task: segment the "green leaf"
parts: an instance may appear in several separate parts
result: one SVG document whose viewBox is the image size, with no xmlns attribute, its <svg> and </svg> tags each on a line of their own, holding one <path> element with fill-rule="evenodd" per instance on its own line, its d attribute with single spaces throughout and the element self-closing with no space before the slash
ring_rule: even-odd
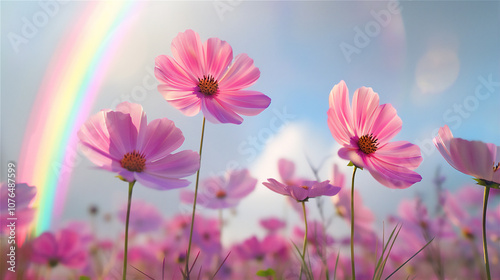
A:
<svg viewBox="0 0 500 280">
<path fill-rule="evenodd" d="M 410 261 L 422 251 L 434 240 L 434 237 L 426 244 L 412 256 L 406 261 L 401 265 L 386 278 L 386 280 L 388 279 L 398 271 L 405 265 Z M 408 277 L 409 279 L 409 276 Z"/>
<path fill-rule="evenodd" d="M 349 166 L 354 166 L 361 170 L 363 170 L 363 168 L 355 165 L 352 161 L 348 161 L 350 162 L 346 165 Z"/>
<path fill-rule="evenodd" d="M 91 280 L 91 278 L 87 276 L 80 276 L 79 280 Z"/>
<path fill-rule="evenodd" d="M 264 277 L 275 276 L 276 274 L 276 272 L 271 268 L 266 269 L 268 270 L 261 270 L 257 271 L 256 275 L 259 276 Z"/>
<path fill-rule="evenodd" d="M 125 182 L 128 182 L 125 178 L 120 175 L 119 175 L 115 176 L 115 177 Z"/>
<path fill-rule="evenodd" d="M 478 183 L 476 184 L 486 187 L 494 188 L 499 189 L 499 187 L 500 185 L 497 183 L 481 179 L 476 178 L 472 178 Z"/>
</svg>

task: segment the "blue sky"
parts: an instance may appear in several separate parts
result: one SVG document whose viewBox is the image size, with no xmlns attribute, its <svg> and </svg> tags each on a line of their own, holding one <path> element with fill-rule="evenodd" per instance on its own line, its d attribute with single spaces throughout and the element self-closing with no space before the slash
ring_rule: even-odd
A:
<svg viewBox="0 0 500 280">
<path fill-rule="evenodd" d="M 205 40 L 211 37 L 220 37 L 233 47 L 234 54 L 247 53 L 261 72 L 261 77 L 251 89 L 263 92 L 272 98 L 271 106 L 259 116 L 246 118 L 241 126 L 208 124 L 202 164 L 202 177 L 224 172 L 228 164 L 250 168 L 260 180 L 276 175 L 276 161 L 280 156 L 295 159 L 300 167 L 299 173 L 311 175 L 304 162 L 305 153 L 318 164 L 325 155 L 331 155 L 327 164 L 320 172 L 324 179 L 329 178 L 333 161 L 346 165 L 336 157 L 337 146 L 327 127 L 328 96 L 332 86 L 344 79 L 352 93 L 360 86 L 372 87 L 380 96 L 381 103 L 392 103 L 403 121 L 403 129 L 395 140 L 407 140 L 421 146 L 425 160 L 417 170 L 424 178 L 421 183 L 400 191 L 389 190 L 379 184 L 364 171 L 358 176 L 359 187 L 369 206 L 382 216 L 395 210 L 400 199 L 420 194 L 431 202 L 433 198 L 432 179 L 438 166 L 449 179 L 446 183 L 447 189 L 455 189 L 471 180 L 447 165 L 430 143 L 440 126 L 449 125 L 456 136 L 500 144 L 500 119 L 497 112 L 500 99 L 500 2 L 492 1 L 401 1 L 231 1 L 177 2 L 154 1 L 143 3 L 121 46 L 105 80 L 93 112 L 109 107 L 123 93 L 129 93 L 154 68 L 154 58 L 161 54 L 171 55 L 170 44 L 178 32 L 193 28 Z M 86 3 L 68 1 L 33 38 L 16 53 L 6 36 L 7 32 L 18 32 L 22 27 L 22 18 L 31 16 L 41 9 L 37 1 L 2 2 L 1 84 L 2 128 L 1 142 L 2 166 L 19 156 L 25 126 L 43 75 L 54 49 Z M 105 171 L 96 171 L 87 159 L 75 168 L 64 219 L 85 218 L 84 212 L 89 203 L 97 203 L 106 211 L 113 211 L 127 199 L 125 185 Z M 153 88 L 141 102 L 150 119 L 168 117 L 175 121 L 187 137 L 183 149 L 198 150 L 201 116 L 188 118 L 176 111 Z M 242 204 L 238 212 L 250 220 L 275 210 L 263 206 L 281 198 L 258 184 L 259 191 Z M 160 193 L 140 186 L 133 196 L 151 201 L 169 215 L 185 208 L 179 205 L 176 192 Z M 350 175 L 349 169 L 345 168 L 346 177 Z"/>
</svg>

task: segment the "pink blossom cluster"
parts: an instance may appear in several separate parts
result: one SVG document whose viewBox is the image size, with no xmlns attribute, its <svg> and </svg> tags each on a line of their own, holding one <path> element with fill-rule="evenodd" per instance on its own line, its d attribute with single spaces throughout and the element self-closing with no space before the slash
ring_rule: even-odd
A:
<svg viewBox="0 0 500 280">
<path fill-rule="evenodd" d="M 439 198 L 435 205 L 426 205 L 420 197 L 400 201 L 396 213 L 385 218 L 386 239 L 390 230 L 397 224 L 402 226 L 388 262 L 385 277 L 409 258 L 432 238 L 431 244 L 394 275 L 393 279 L 405 279 L 409 275 L 422 279 L 481 279 L 485 276 L 482 268 L 480 218 L 482 190 L 474 185 L 466 185 L 454 192 L 435 187 Z M 203 279 L 210 279 L 217 272 L 215 279 L 265 279 L 257 276 L 255 272 L 272 268 L 276 274 L 276 279 L 297 279 L 300 262 L 293 244 L 299 245 L 304 235 L 304 227 L 298 213 L 288 219 L 274 215 L 270 215 L 261 219 L 254 232 L 229 245 L 221 237 L 224 233 L 225 225 L 214 215 L 198 214 L 193 241 L 196 261 L 192 269 Z M 103 213 L 89 214 L 89 220 L 70 224 L 63 228 L 45 233 L 29 240 L 18 249 L 19 265 L 15 274 L 2 270 L 3 279 L 75 279 L 76 275 L 85 275 L 92 279 L 118 279 L 121 275 L 121 267 L 123 235 L 116 238 L 102 238 L 98 232 L 105 229 L 92 228 L 92 219 L 105 219 Z M 165 218 L 154 205 L 138 199 L 133 203 L 129 255 L 129 265 L 134 268 L 129 270 L 127 279 L 150 279 L 143 274 L 155 279 L 183 279 L 179 268 L 184 264 L 190 221 L 190 214 L 180 214 Z M 332 280 L 336 273 L 336 279 L 351 279 L 348 253 L 349 235 L 339 236 L 336 232 L 350 224 L 349 205 L 349 186 L 340 183 L 341 191 L 326 202 L 325 206 L 337 209 L 331 217 L 332 223 L 315 218 L 308 222 L 308 249 L 307 256 L 315 279 L 324 279 L 327 269 Z M 374 213 L 362 202 L 360 194 L 356 191 L 356 233 L 355 238 L 357 277 L 364 280 L 372 277 L 377 254 L 383 244 L 381 233 L 381 224 L 377 224 Z M 494 202 L 487 213 L 490 259 L 497 261 L 500 257 L 500 227 L 500 213 L 499 192 L 494 192 Z M 246 187 L 244 181 L 228 189 L 228 197 Z M 343 182 L 345 177 L 334 165 L 333 182 Z M 114 218 L 124 223 L 122 208 L 115 211 Z M 7 233 L 2 233 L 2 249 L 6 248 Z M 492 266 L 492 275 L 500 275 L 499 266 Z M 280 167 L 293 162 L 282 159 Z M 242 176 L 246 176 L 247 171 L 241 171 Z M 219 176 L 210 180 L 222 180 Z M 310 208 L 317 206 L 311 203 Z"/>
</svg>

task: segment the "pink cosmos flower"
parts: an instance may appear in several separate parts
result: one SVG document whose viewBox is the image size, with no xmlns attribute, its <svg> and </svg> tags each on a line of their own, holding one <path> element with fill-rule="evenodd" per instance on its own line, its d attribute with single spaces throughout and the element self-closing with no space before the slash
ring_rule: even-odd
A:
<svg viewBox="0 0 500 280">
<path fill-rule="evenodd" d="M 48 232 L 44 232 L 33 241 L 32 246 L 32 251 L 31 260 L 36 263 L 45 264 L 51 267 L 54 267 L 60 264 L 70 268 L 82 268 L 87 264 L 88 254 L 80 239 L 80 236 L 75 232 L 67 229 L 63 229 L 55 234 Z"/>
<path fill-rule="evenodd" d="M 7 183 L 2 183 L 0 186 L 0 216 L 2 228 L 1 231 L 8 235 L 10 234 L 10 227 L 7 226 L 9 222 L 8 218 L 18 218 L 15 222 L 16 228 L 18 235 L 28 229 L 29 226 L 34 217 L 36 210 L 30 206 L 31 201 L 35 198 L 37 192 L 36 188 L 23 183 L 16 184 L 14 188 L 9 188 Z M 10 209 L 14 209 L 15 216 L 10 215 L 11 211 L 9 211 L 9 199 L 15 201 L 15 207 Z M 19 236 L 17 242 L 20 242 Z"/>
<path fill-rule="evenodd" d="M 330 196 L 336 195 L 340 190 L 342 188 L 335 186 L 331 185 L 328 180 L 322 182 L 312 181 L 302 181 L 301 184 L 297 184 L 286 185 L 277 181 L 271 178 L 267 182 L 263 182 L 264 185 L 271 190 L 277 193 L 294 198 L 298 202 L 306 201 L 310 198 L 318 197 L 323 195 Z"/>
<path fill-rule="evenodd" d="M 141 105 L 125 102 L 117 106 L 117 111 L 104 110 L 89 118 L 79 130 L 78 135 L 83 147 L 83 152 L 90 160 L 101 168 L 116 173 L 128 182 L 138 181 L 145 186 L 156 189 L 164 190 L 185 187 L 189 184 L 189 181 L 181 178 L 195 173 L 199 167 L 199 156 L 195 151 L 186 150 L 173 154 L 174 150 L 178 149 L 184 141 L 184 136 L 171 120 L 164 118 L 154 120 L 148 124 L 146 115 Z"/>
<path fill-rule="evenodd" d="M 212 209 L 232 208 L 238 205 L 239 201 L 253 191 L 257 183 L 257 179 L 252 177 L 247 169 L 241 170 L 232 170 L 227 172 L 225 176 L 208 178 L 201 182 L 201 187 L 200 192 L 198 195 L 197 204 Z M 181 194 L 181 201 L 187 203 L 193 203 L 194 199 L 194 192 L 190 191 L 183 191 Z"/>
<path fill-rule="evenodd" d="M 259 222 L 260 225 L 270 233 L 274 233 L 281 229 L 285 228 L 286 224 L 285 222 L 278 218 L 274 217 L 269 217 L 271 218 L 261 219 Z"/>
<path fill-rule="evenodd" d="M 193 234 L 193 241 L 204 253 L 208 255 L 212 255 L 220 253 L 222 249 L 222 245 L 220 239 L 220 223 L 218 219 L 207 218 L 197 214 L 196 221 L 196 225 L 195 230 Z"/>
<path fill-rule="evenodd" d="M 129 221 L 130 225 L 130 229 L 136 233 L 142 233 L 154 231 L 160 228 L 163 218 L 162 216 L 156 207 L 142 200 L 136 200 L 131 206 L 130 220 Z M 121 222 L 125 224 L 126 221 L 127 205 L 126 202 L 118 212 L 118 217 Z"/>
<path fill-rule="evenodd" d="M 498 187 L 500 183 L 500 173 L 499 169 L 500 159 L 500 147 L 490 143 L 486 143 L 479 141 L 470 141 L 460 138 L 454 138 L 448 126 L 446 125 L 439 129 L 438 136 L 435 137 L 433 141 L 441 154 L 450 165 L 461 172 L 481 180 L 486 184 Z"/>
<path fill-rule="evenodd" d="M 173 57 L 162 55 L 158 56 L 155 61 L 155 75 L 160 83 L 158 90 L 170 104 L 187 116 L 194 116 L 201 110 L 208 121 L 215 123 L 229 123 L 240 124 L 243 120 L 240 115 L 252 116 L 258 114 L 270 105 L 270 98 L 260 92 L 243 90 L 256 82 L 260 75 L 259 69 L 253 65 L 253 60 L 245 54 L 237 55 L 232 65 L 233 57 L 232 48 L 228 43 L 217 38 L 209 38 L 206 42 L 202 43 L 198 34 L 192 30 L 187 30 L 183 33 L 179 33 L 174 39 L 171 46 Z"/>
<path fill-rule="evenodd" d="M 334 139 L 343 146 L 338 153 L 341 158 L 349 160 L 358 167 L 366 168 L 377 181 L 389 188 L 406 188 L 422 180 L 421 176 L 413 170 L 419 166 L 422 160 L 420 149 L 418 146 L 405 141 L 388 142 L 401 130 L 402 122 L 391 104 L 379 105 L 379 96 L 371 88 L 363 87 L 356 90 L 352 100 L 352 109 L 349 103 L 349 95 L 346 83 L 342 81 L 333 87 L 329 97 L 328 124 Z"/>
<path fill-rule="evenodd" d="M 267 258 L 271 258 L 277 260 L 281 259 L 285 259 L 289 249 L 289 247 L 284 239 L 278 235 L 267 235 L 264 239 L 260 240 L 253 236 L 247 239 L 240 244 L 239 244 L 234 248 L 239 257 L 245 260 L 257 260 L 261 261 Z M 282 258 L 275 258 L 279 256 Z"/>
</svg>

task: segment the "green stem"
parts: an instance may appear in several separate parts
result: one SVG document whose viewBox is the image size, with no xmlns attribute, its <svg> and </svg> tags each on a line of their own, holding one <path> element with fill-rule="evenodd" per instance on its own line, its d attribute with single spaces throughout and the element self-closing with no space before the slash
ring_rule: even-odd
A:
<svg viewBox="0 0 500 280">
<path fill-rule="evenodd" d="M 128 242 L 128 231 L 130 214 L 131 202 L 133 187 L 135 183 L 135 181 L 131 182 L 129 182 L 128 201 L 127 208 L 126 220 L 125 231 L 124 254 L 123 269 L 123 280 L 126 280 L 127 262 Z"/>
<path fill-rule="evenodd" d="M 354 181 L 356 172 L 358 168 L 357 166 L 354 166 L 353 174 L 352 176 L 351 197 L 351 238 L 350 242 L 351 256 L 351 261 L 352 279 L 355 280 L 355 269 L 354 248 Z"/>
<path fill-rule="evenodd" d="M 489 261 L 487 245 L 486 232 L 486 218 L 487 206 L 490 188 L 491 187 L 487 186 L 486 185 L 484 193 L 483 206 L 482 229 L 483 247 L 485 265 L 486 269 L 487 277 L 488 280 L 491 280 L 491 276 L 490 272 Z"/>
<path fill-rule="evenodd" d="M 302 255 L 301 254 L 302 261 L 302 263 L 305 267 L 305 257 L 307 244 L 308 230 L 308 225 L 307 221 L 306 212 L 305 201 L 302 201 L 302 206 L 305 224 L 305 230 L 303 246 Z M 303 270 L 303 268 L 301 264 L 300 277 L 299 279 L 301 279 Z"/>
<path fill-rule="evenodd" d="M 201 159 L 205 127 L 205 117 L 203 117 L 201 136 L 199 152 L 200 160 L 200 167 L 197 172 L 196 178 L 195 189 L 193 205 L 191 221 L 190 233 L 189 238 L 188 248 L 186 256 L 186 259 L 185 272 L 188 280 L 189 278 L 189 260 L 192 241 L 193 230 L 194 226 L 197 197 L 198 190 L 199 180 L 201 165 Z"/>
</svg>

